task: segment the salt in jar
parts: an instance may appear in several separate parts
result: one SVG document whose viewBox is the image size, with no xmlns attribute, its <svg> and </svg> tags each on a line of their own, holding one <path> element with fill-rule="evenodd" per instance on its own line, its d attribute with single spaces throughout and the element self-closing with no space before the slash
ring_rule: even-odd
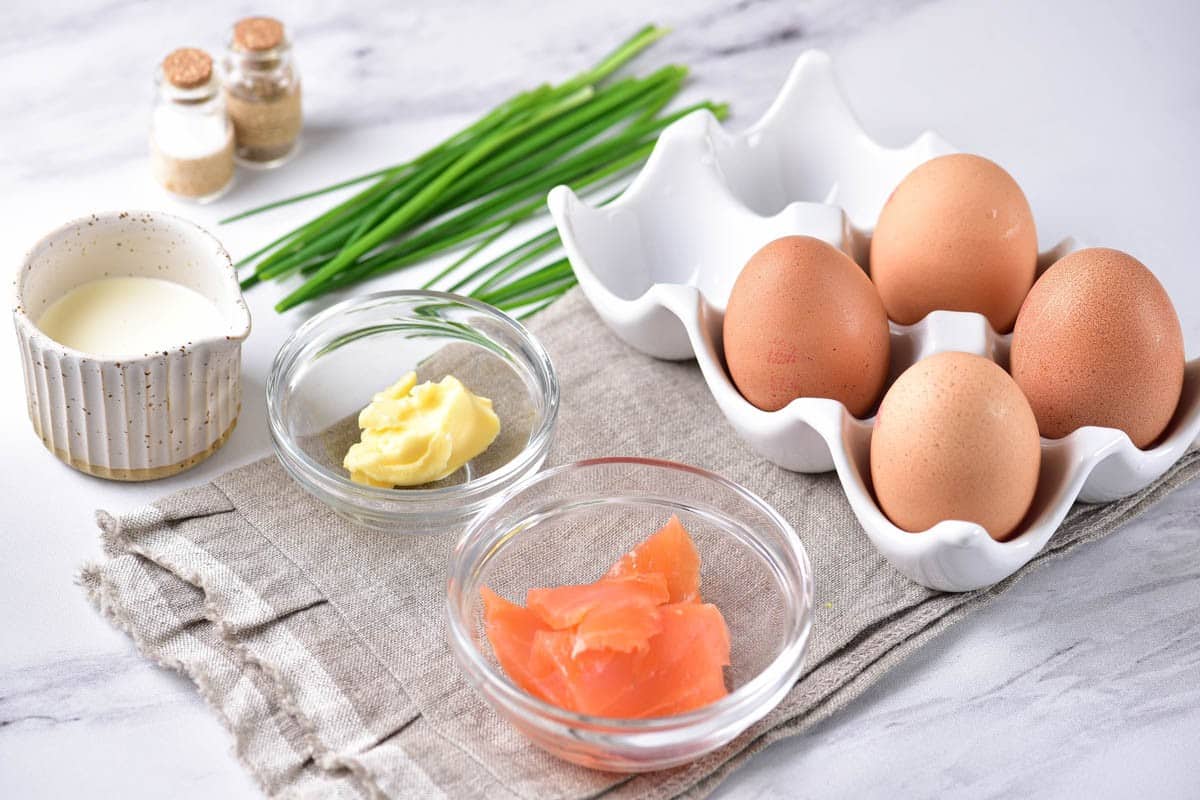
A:
<svg viewBox="0 0 1200 800">
<path fill-rule="evenodd" d="M 208 202 L 222 195 L 230 186 L 234 173 L 234 135 L 219 84 L 214 73 L 212 58 L 204 51 L 193 48 L 181 48 L 170 53 L 162 62 L 157 81 L 157 99 L 152 113 L 150 139 L 152 171 L 157 181 L 172 194 L 198 202 Z"/>
</svg>

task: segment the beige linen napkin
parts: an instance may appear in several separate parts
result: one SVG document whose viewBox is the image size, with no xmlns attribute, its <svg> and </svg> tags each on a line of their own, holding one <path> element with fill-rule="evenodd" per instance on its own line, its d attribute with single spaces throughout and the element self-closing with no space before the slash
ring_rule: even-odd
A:
<svg viewBox="0 0 1200 800">
<path fill-rule="evenodd" d="M 604 327 L 577 291 L 538 316 L 532 326 L 555 360 L 562 384 L 562 410 L 551 463 L 605 455 L 640 455 L 675 459 L 714 470 L 762 495 L 795 525 L 812 559 L 817 596 L 815 620 L 803 678 L 772 713 L 723 749 L 684 768 L 632 777 L 594 772 L 559 761 L 533 747 L 492 712 L 461 678 L 444 639 L 444 572 L 455 534 L 433 537 L 387 535 L 352 527 L 302 491 L 270 457 L 119 518 L 99 513 L 107 561 L 84 568 L 80 578 L 93 604 L 131 636 L 146 657 L 189 676 L 234 737 L 237 755 L 268 795 L 289 797 L 628 798 L 702 797 L 732 770 L 770 742 L 797 733 L 845 705 L 887 670 L 946 627 L 1007 589 L 1026 570 L 986 591 L 947 595 L 922 588 L 896 573 L 871 545 L 852 514 L 834 475 L 806 476 L 783 471 L 753 454 L 720 416 L 695 364 L 655 361 L 623 345 Z M 1103 536 L 1200 472 L 1194 450 L 1145 492 L 1110 505 L 1076 507 L 1035 564 Z"/>
</svg>

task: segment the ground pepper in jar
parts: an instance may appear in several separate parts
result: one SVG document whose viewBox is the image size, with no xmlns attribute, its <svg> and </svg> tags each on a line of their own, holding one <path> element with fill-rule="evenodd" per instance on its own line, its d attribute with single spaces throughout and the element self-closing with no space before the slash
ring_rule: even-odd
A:
<svg viewBox="0 0 1200 800">
<path fill-rule="evenodd" d="M 279 20 L 268 17 L 250 17 L 241 20 L 234 26 L 225 57 L 223 78 L 226 103 L 235 132 L 237 160 L 250 166 L 271 167 L 281 165 L 296 152 L 302 124 L 301 87 L 284 26 Z"/>
<path fill-rule="evenodd" d="M 170 53 L 163 61 L 159 70 L 157 98 L 151 117 L 150 144 L 152 171 L 157 181 L 172 194 L 199 202 L 213 201 L 227 190 L 234 176 L 234 136 L 220 88 L 214 76 L 212 58 L 204 51 L 193 48 L 181 48 Z"/>
</svg>

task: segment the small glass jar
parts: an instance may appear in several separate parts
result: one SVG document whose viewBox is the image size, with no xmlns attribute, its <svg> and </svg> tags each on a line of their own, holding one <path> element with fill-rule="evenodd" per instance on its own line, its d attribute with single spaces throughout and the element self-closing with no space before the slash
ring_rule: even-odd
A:
<svg viewBox="0 0 1200 800">
<path fill-rule="evenodd" d="M 269 168 L 281 165 L 296 153 L 302 124 L 300 80 L 292 58 L 291 46 L 282 23 L 270 17 L 251 17 L 239 21 L 233 28 L 223 65 L 223 78 L 226 101 L 235 132 L 235 153 L 239 162 L 252 167 Z"/>
<path fill-rule="evenodd" d="M 157 79 L 157 95 L 151 118 L 150 143 L 152 171 L 157 181 L 168 191 L 182 198 L 202 203 L 214 200 L 230 188 L 234 173 L 234 135 L 210 56 L 203 51 L 192 48 L 181 48 L 170 53 L 162 62 Z"/>
</svg>

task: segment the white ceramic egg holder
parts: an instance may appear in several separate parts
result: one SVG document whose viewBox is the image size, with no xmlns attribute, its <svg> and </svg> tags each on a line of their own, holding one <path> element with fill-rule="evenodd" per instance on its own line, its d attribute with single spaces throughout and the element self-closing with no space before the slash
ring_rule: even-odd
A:
<svg viewBox="0 0 1200 800">
<path fill-rule="evenodd" d="M 1012 574 L 1042 550 L 1075 501 L 1108 501 L 1139 491 L 1165 472 L 1200 434 L 1200 359 L 1188 361 L 1181 403 L 1164 437 L 1151 450 L 1138 450 L 1121 430 L 1087 427 L 1059 440 L 1043 439 L 1041 468 L 1035 501 L 1017 533 L 1007 542 L 996 542 L 977 524 L 949 519 L 917 535 L 895 527 L 876 505 L 869 482 L 869 450 L 873 419 L 857 420 L 836 400 L 803 397 L 772 413 L 750 405 L 732 385 L 722 360 L 722 318 L 731 287 L 748 258 L 767 242 L 784 235 L 805 234 L 821 238 L 866 264 L 871 231 L 890 192 L 917 164 L 955 149 L 930 131 L 903 149 L 886 149 L 868 137 L 845 102 L 826 54 L 812 50 L 800 56 L 778 97 L 760 121 L 741 134 L 730 134 L 707 110 L 687 116 L 665 129 L 645 168 L 619 199 L 599 209 L 586 204 L 564 186 L 550 193 L 549 206 L 583 291 L 606 323 L 631 346 L 663 360 L 696 358 L 718 406 L 739 434 L 762 456 L 789 470 L 812 473 L 836 469 L 853 510 L 876 548 L 904 575 L 935 590 L 962 591 L 988 586 Z M 1007 366 L 1010 336 L 997 335 L 981 314 L 937 310 L 913 326 L 891 324 L 892 378 L 916 361 L 945 350 L 974 352 Z M 1068 239 L 1039 257 L 1039 271 L 1076 246 Z"/>
</svg>

